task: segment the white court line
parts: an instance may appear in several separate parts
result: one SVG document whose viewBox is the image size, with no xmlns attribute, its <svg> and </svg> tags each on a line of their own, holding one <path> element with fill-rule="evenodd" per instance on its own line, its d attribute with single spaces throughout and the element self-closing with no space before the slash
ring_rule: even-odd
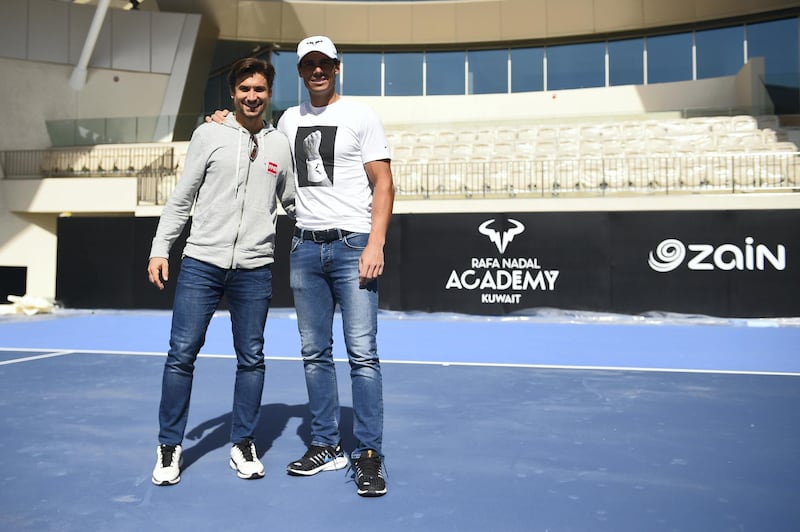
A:
<svg viewBox="0 0 800 532">
<path fill-rule="evenodd" d="M 58 351 L 56 352 L 52 352 L 45 354 L 2 361 L 0 361 L 0 366 L 5 365 L 13 364 L 30 361 L 50 358 L 62 356 L 72 354 L 76 351 Z M 48 350 L 34 350 L 38 352 Z M 21 350 L 12 350 L 15 351 L 23 351 Z"/>
<path fill-rule="evenodd" d="M 465 362 L 421 361 L 381 360 L 382 363 L 428 365 L 449 366 L 516 368 L 539 369 L 591 370 L 606 371 L 627 371 L 650 372 L 683 373 L 714 374 L 749 375 L 788 376 L 800 376 L 800 372 L 789 372 L 746 370 L 729 370 L 715 369 L 681 368 L 644 367 L 632 366 L 566 365 L 544 364 L 499 363 Z"/>
<path fill-rule="evenodd" d="M 92 355 L 118 355 L 141 356 L 157 356 L 164 357 L 168 355 L 163 351 L 114 351 L 110 349 L 70 349 L 69 353 L 78 353 Z M 43 351 L 56 351 L 55 349 L 24 347 L 17 348 L 13 347 L 0 347 L 0 352 L 6 351 L 29 352 L 40 353 Z M 198 356 L 208 358 L 236 358 L 236 355 L 219 355 L 202 353 Z"/>
<path fill-rule="evenodd" d="M 791 376 L 800 377 L 800 372 L 759 371 L 755 370 L 735 370 L 684 368 L 649 367 L 629 366 L 573 365 L 472 362 L 422 361 L 381 359 L 382 364 L 432 365 L 441 366 L 484 367 L 542 369 L 609 371 L 624 371 L 678 373 L 713 374 L 771 376 Z M 165 357 L 166 353 L 160 352 L 93 350 L 74 349 L 61 351 L 55 353 L 0 362 L 1 365 L 25 361 L 77 353 L 85 354 L 139 356 L 158 356 Z M 28 352 L 56 351 L 52 349 L 36 348 L 8 348 L 0 347 L 0 352 L 7 351 Z M 298 362 L 302 360 L 298 357 L 265 356 L 265 361 L 285 361 Z M 197 358 L 236 359 L 234 354 L 201 354 Z M 349 361 L 345 358 L 334 358 L 335 362 L 343 363 Z"/>
<path fill-rule="evenodd" d="M 158 352 L 136 351 L 113 350 L 71 349 L 69 353 L 110 355 L 141 356 L 157 356 L 166 357 L 166 352 L 162 351 Z M 0 347 L 0 352 L 8 351 L 9 352 L 52 352 L 58 350 L 50 348 L 16 348 Z M 200 358 L 223 358 L 236 359 L 236 354 L 224 354 L 202 353 L 197 356 Z M 269 356 L 264 359 L 271 360 L 302 361 L 299 357 L 287 357 Z"/>
</svg>

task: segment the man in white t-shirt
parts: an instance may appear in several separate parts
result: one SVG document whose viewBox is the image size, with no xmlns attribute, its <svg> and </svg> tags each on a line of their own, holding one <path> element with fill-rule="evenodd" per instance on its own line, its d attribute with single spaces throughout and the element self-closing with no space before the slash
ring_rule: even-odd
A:
<svg viewBox="0 0 800 532">
<path fill-rule="evenodd" d="M 382 467 L 383 401 L 381 369 L 377 349 L 378 278 L 384 270 L 384 244 L 394 202 L 394 187 L 390 164 L 390 153 L 383 127 L 375 113 L 363 104 L 343 98 L 336 92 L 336 80 L 340 67 L 337 51 L 329 37 L 315 36 L 304 39 L 298 46 L 298 72 L 308 91 L 310 101 L 285 111 L 276 127 L 290 139 L 297 168 L 296 227 L 291 250 L 291 284 L 297 314 L 311 415 L 311 444 L 304 456 L 288 465 L 288 474 L 304 476 L 347 467 L 347 459 L 341 447 L 339 401 L 332 347 L 332 330 L 335 307 L 340 306 L 346 349 L 349 356 L 354 416 L 353 431 L 357 443 L 351 454 L 358 494 L 364 496 L 381 496 L 387 492 Z"/>
<path fill-rule="evenodd" d="M 326 36 L 312 36 L 298 44 L 298 72 L 306 87 L 310 101 L 285 111 L 276 127 L 289 138 L 296 165 L 296 223 L 290 257 L 290 279 L 298 321 L 311 417 L 311 444 L 304 456 L 286 466 L 289 474 L 303 476 L 342 469 L 349 464 L 341 445 L 339 397 L 332 348 L 334 310 L 340 307 L 345 343 L 349 359 L 354 418 L 353 431 L 356 442 L 351 454 L 358 494 L 367 497 L 381 496 L 387 492 L 383 471 L 383 400 L 381 367 L 377 351 L 378 278 L 384 270 L 384 245 L 393 207 L 394 191 L 389 149 L 381 121 L 368 106 L 341 97 L 336 90 L 336 78 L 341 68 L 335 44 Z M 206 121 L 222 122 L 228 111 L 218 111 Z"/>
</svg>

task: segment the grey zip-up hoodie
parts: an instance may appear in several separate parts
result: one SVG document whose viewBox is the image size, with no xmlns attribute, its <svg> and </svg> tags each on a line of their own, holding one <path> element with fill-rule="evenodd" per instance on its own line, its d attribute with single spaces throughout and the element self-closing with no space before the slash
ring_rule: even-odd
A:
<svg viewBox="0 0 800 532">
<path fill-rule="evenodd" d="M 200 125 L 194 132 L 187 152 L 185 166 L 176 186 L 162 212 L 149 256 L 168 258 L 171 247 L 182 231 L 194 207 L 190 232 L 183 252 L 186 256 L 227 269 L 260 267 L 273 262 L 278 197 L 288 215 L 294 219 L 295 171 L 289 143 L 285 135 L 268 125 L 253 136 L 234 119 L 230 114 L 222 124 L 208 123 Z"/>
</svg>

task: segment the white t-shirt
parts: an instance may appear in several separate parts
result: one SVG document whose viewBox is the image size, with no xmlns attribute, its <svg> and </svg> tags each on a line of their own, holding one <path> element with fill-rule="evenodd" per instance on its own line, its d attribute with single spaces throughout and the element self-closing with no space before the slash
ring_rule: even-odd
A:
<svg viewBox="0 0 800 532">
<path fill-rule="evenodd" d="M 313 107 L 307 102 L 286 110 L 276 127 L 289 138 L 296 163 L 297 176 L 296 199 L 296 226 L 305 229 L 314 230 L 335 228 L 362 233 L 370 233 L 372 210 L 372 190 L 364 165 L 368 162 L 390 158 L 390 151 L 382 124 L 372 109 L 362 103 L 341 98 L 326 107 Z"/>
</svg>

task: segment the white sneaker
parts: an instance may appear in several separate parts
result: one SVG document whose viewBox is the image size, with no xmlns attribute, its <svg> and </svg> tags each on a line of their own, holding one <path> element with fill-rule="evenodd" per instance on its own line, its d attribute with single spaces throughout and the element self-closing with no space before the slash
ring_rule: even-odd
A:
<svg viewBox="0 0 800 532">
<path fill-rule="evenodd" d="M 157 462 L 153 471 L 152 478 L 153 484 L 164 486 L 177 484 L 180 480 L 180 468 L 182 464 L 182 449 L 181 445 L 174 446 L 162 444 L 157 449 Z"/>
<path fill-rule="evenodd" d="M 233 445 L 230 454 L 230 465 L 232 469 L 236 470 L 239 478 L 246 479 L 258 479 L 263 477 L 265 473 L 264 466 L 257 457 L 255 445 L 251 439 L 245 439 L 240 442 Z"/>
</svg>

